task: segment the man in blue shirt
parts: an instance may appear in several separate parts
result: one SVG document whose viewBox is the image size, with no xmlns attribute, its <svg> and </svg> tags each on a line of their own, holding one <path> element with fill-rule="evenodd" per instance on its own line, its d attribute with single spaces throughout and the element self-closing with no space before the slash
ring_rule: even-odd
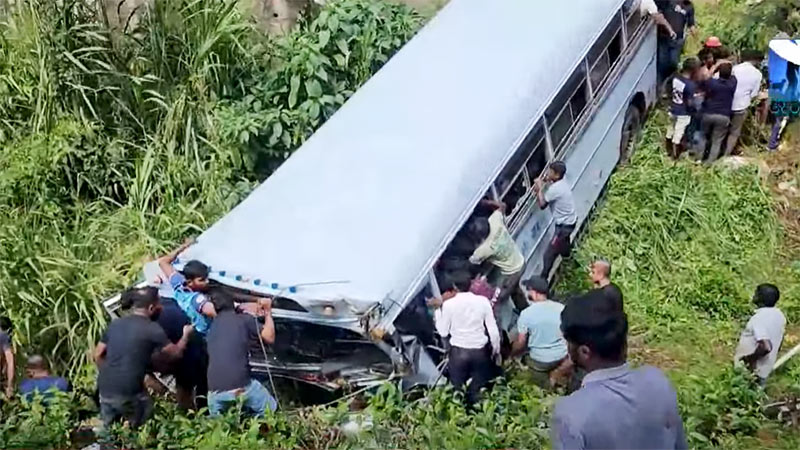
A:
<svg viewBox="0 0 800 450">
<path fill-rule="evenodd" d="M 692 115 L 695 109 L 693 104 L 696 88 L 693 78 L 701 65 L 699 59 L 692 57 L 685 59 L 682 68 L 681 73 L 672 78 L 671 85 L 671 101 L 670 114 L 671 122 L 666 133 L 666 146 L 668 155 L 675 159 L 679 157 L 684 149 L 683 139 L 685 132 L 691 121 Z"/>
<path fill-rule="evenodd" d="M 33 355 L 28 358 L 26 368 L 26 374 L 27 378 L 22 381 L 19 387 L 20 394 L 24 396 L 26 400 L 31 401 L 37 393 L 45 400 L 52 398 L 54 391 L 67 392 L 70 390 L 68 381 L 62 377 L 51 376 L 46 362 L 41 355 Z"/>
<path fill-rule="evenodd" d="M 568 344 L 568 351 L 573 362 L 587 371 L 580 389 L 556 403 L 551 426 L 553 449 L 688 449 L 681 417 L 678 410 L 676 393 L 669 381 L 659 369 L 649 366 L 632 369 L 626 362 L 628 321 L 625 313 L 611 309 L 587 307 L 576 302 L 568 302 L 561 315 L 561 327 Z"/>
<path fill-rule="evenodd" d="M 557 370 L 568 365 L 567 345 L 560 330 L 561 320 L 560 316 L 565 305 L 548 299 L 549 290 L 547 281 L 540 277 L 534 277 L 522 283 L 526 288 L 529 306 L 522 311 L 517 322 L 518 332 L 517 338 L 512 347 L 512 355 L 517 355 L 528 349 L 526 363 L 538 374 L 548 375 L 550 387 L 554 386 L 561 377 L 562 370 Z"/>
<path fill-rule="evenodd" d="M 179 254 L 195 242 L 189 238 L 185 243 L 170 253 L 158 259 L 159 267 L 167 278 L 169 284 L 173 291 L 173 297 L 180 307 L 187 315 L 198 333 L 205 335 L 208 331 L 212 318 L 217 315 L 213 304 L 204 293 L 208 290 L 208 279 L 210 271 L 208 266 L 197 260 L 192 260 L 186 263 L 181 271 L 176 270 L 173 265 Z"/>
</svg>

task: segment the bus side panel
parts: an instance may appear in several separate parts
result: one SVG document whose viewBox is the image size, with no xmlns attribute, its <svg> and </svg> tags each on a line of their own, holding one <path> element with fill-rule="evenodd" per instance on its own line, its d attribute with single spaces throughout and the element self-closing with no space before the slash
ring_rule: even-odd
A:
<svg viewBox="0 0 800 450">
<path fill-rule="evenodd" d="M 593 118 L 580 138 L 567 153 L 566 161 L 568 168 L 566 177 L 572 185 L 578 219 L 578 229 L 587 218 L 593 206 L 619 160 L 619 151 L 622 128 L 627 108 L 636 93 L 641 91 L 645 96 L 645 101 L 648 106 L 654 102 L 656 93 L 656 35 L 652 27 L 649 34 L 614 87 L 600 106 L 594 113 Z M 527 260 L 524 278 L 539 274 L 542 268 L 542 260 L 547 245 L 553 234 L 552 217 L 549 211 L 542 211 L 537 209 L 532 214 L 519 233 L 516 240 Z"/>
</svg>

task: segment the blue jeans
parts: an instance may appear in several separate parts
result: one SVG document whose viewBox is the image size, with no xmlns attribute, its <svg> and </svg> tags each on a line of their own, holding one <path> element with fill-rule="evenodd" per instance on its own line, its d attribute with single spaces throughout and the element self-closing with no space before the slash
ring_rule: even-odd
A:
<svg viewBox="0 0 800 450">
<path fill-rule="evenodd" d="M 208 404 L 209 411 L 212 416 L 217 416 L 237 401 L 238 397 L 244 397 L 244 406 L 247 411 L 257 417 L 263 416 L 268 408 L 271 412 L 277 410 L 277 402 L 266 388 L 256 380 L 252 380 L 246 387 L 227 391 L 209 391 Z"/>
</svg>

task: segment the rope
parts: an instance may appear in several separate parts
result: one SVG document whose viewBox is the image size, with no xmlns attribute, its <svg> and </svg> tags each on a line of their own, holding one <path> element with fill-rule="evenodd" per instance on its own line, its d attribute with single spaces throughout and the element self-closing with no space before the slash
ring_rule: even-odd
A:
<svg viewBox="0 0 800 450">
<path fill-rule="evenodd" d="M 263 341 L 259 333 L 259 341 L 260 345 L 264 358 L 270 384 L 272 391 L 279 409 L 282 409 L 281 404 L 278 393 L 275 387 L 269 364 L 266 348 Z M 254 316 L 253 318 L 257 326 L 259 325 L 257 317 Z"/>
</svg>

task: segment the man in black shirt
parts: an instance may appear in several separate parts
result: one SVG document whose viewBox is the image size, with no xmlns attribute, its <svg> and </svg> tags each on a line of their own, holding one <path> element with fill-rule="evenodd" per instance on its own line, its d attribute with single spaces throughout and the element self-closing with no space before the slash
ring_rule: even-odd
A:
<svg viewBox="0 0 800 450">
<path fill-rule="evenodd" d="M 623 312 L 623 300 L 622 293 L 618 286 L 610 281 L 611 267 L 612 267 L 609 261 L 602 259 L 596 259 L 590 266 L 590 277 L 595 287 L 594 291 L 600 293 L 608 302 L 612 309 Z"/>
<path fill-rule="evenodd" d="M 232 298 L 222 290 L 217 290 L 211 294 L 217 315 L 212 323 L 207 336 L 207 343 L 209 359 L 208 374 L 208 386 L 209 392 L 208 403 L 210 415 L 218 415 L 240 397 L 244 397 L 244 404 L 248 412 L 256 416 L 263 416 L 267 409 L 273 411 L 277 409 L 277 402 L 263 385 L 249 376 L 249 351 L 251 342 L 259 340 L 266 344 L 272 344 L 275 339 L 275 330 L 271 312 L 271 299 L 263 298 L 258 301 L 264 321 L 260 331 L 255 316 L 237 312 Z"/>
<path fill-rule="evenodd" d="M 664 27 L 658 27 L 658 40 L 657 61 L 659 84 L 667 79 L 676 69 L 685 41 L 685 33 L 687 29 L 693 29 L 695 25 L 694 9 L 690 0 L 662 0 L 655 3 L 670 26 L 671 30 Z"/>
<path fill-rule="evenodd" d="M 132 305 L 132 311 L 130 315 L 113 320 L 95 348 L 94 357 L 99 369 L 98 380 L 98 388 L 100 396 L 100 414 L 105 427 L 121 419 L 127 420 L 132 427 L 138 427 L 147 419 L 152 410 L 150 399 L 144 387 L 144 378 L 154 353 L 158 352 L 170 361 L 181 358 L 193 328 L 189 325 L 183 327 L 181 337 L 177 343 L 170 343 L 163 329 L 155 322 L 162 308 L 156 288 L 150 287 L 129 289 L 122 294 L 122 303 Z"/>
<path fill-rule="evenodd" d="M 158 361 L 156 371 L 173 375 L 175 379 L 177 404 L 183 409 L 202 408 L 206 406 L 205 398 L 207 394 L 206 374 L 207 370 L 207 356 L 204 338 L 198 333 L 192 333 L 182 358 L 176 361 Z M 161 297 L 162 309 L 157 320 L 171 342 L 178 343 L 182 336 L 184 326 L 193 324 L 188 317 L 173 298 Z"/>
</svg>

